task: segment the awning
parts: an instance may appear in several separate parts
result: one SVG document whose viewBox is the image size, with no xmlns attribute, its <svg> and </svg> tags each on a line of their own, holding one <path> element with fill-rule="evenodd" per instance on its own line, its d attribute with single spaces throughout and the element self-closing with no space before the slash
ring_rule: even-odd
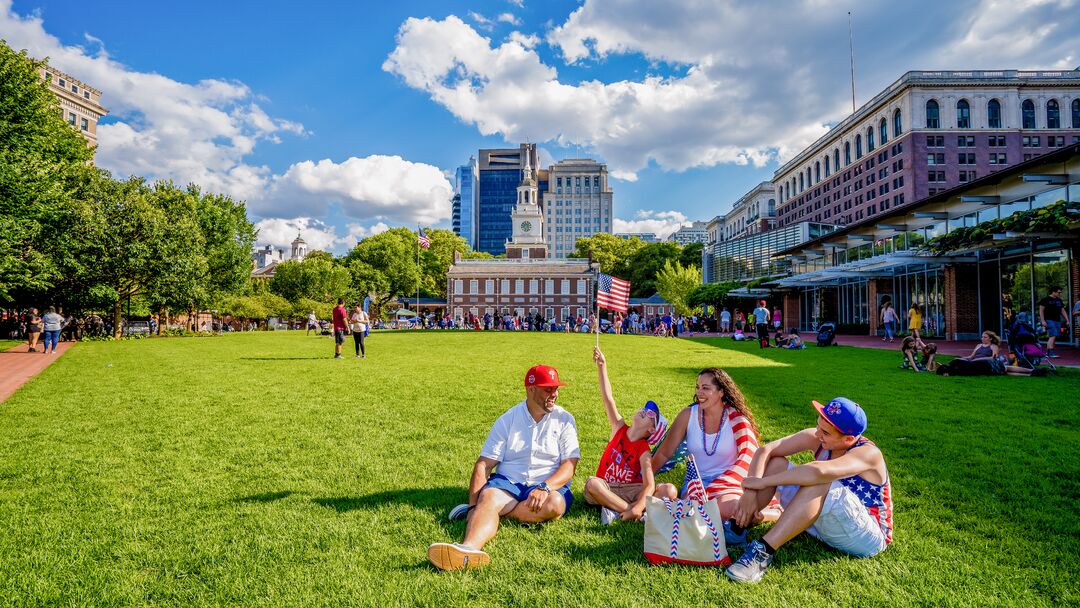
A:
<svg viewBox="0 0 1080 608">
<path fill-rule="evenodd" d="M 876 256 L 839 265 L 794 275 L 778 280 L 774 284 L 780 287 L 801 287 L 839 284 L 847 279 L 891 278 L 898 271 L 914 265 L 925 267 L 939 267 L 951 264 L 978 261 L 973 257 L 920 255 L 914 252 L 902 252 Z"/>
</svg>

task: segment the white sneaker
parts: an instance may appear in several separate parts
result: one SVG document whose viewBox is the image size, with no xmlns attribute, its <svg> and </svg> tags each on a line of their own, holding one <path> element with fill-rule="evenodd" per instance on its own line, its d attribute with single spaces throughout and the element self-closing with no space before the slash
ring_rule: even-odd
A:
<svg viewBox="0 0 1080 608">
<path fill-rule="evenodd" d="M 605 526 L 614 524 L 615 522 L 619 520 L 619 514 L 613 510 L 602 506 L 600 513 L 600 522 Z"/>
<path fill-rule="evenodd" d="M 465 519 L 469 510 L 469 504 L 460 504 L 451 509 L 448 515 L 448 521 L 455 521 Z"/>
<path fill-rule="evenodd" d="M 434 543 L 428 547 L 428 559 L 433 565 L 441 570 L 448 571 L 466 569 L 485 566 L 490 562 L 490 557 L 484 552 L 461 544 L 439 543 Z"/>
</svg>

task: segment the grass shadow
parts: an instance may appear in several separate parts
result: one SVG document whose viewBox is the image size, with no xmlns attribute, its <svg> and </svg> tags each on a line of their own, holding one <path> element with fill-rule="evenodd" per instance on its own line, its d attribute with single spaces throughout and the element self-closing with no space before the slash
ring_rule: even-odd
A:
<svg viewBox="0 0 1080 608">
<path fill-rule="evenodd" d="M 286 490 L 287 491 L 269 492 L 234 498 L 234 502 L 257 503 L 268 503 L 283 499 L 295 494 L 295 492 Z"/>
<path fill-rule="evenodd" d="M 447 511 L 467 497 L 467 489 L 463 487 L 434 487 L 430 488 L 415 488 L 385 491 L 361 496 L 355 496 L 312 498 L 312 502 L 321 506 L 333 509 L 339 513 L 345 513 L 356 510 L 372 509 L 394 504 L 411 506 L 432 511 Z"/>
</svg>

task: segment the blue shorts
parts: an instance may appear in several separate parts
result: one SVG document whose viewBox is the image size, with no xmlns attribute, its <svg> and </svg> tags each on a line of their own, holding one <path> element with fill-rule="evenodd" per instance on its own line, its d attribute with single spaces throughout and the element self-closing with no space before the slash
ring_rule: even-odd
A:
<svg viewBox="0 0 1080 608">
<path fill-rule="evenodd" d="M 492 475 L 482 489 L 491 488 L 495 488 L 505 492 L 519 502 L 525 501 L 528 497 L 531 491 L 536 488 L 539 484 L 530 485 L 514 483 L 504 476 L 497 473 Z M 573 501 L 573 495 L 570 489 L 570 484 L 568 483 L 557 490 L 564 500 L 565 504 L 564 515 L 569 509 Z"/>
<path fill-rule="evenodd" d="M 1047 320 L 1046 322 L 1045 320 L 1048 337 L 1061 337 L 1061 325 L 1060 321 Z"/>
</svg>

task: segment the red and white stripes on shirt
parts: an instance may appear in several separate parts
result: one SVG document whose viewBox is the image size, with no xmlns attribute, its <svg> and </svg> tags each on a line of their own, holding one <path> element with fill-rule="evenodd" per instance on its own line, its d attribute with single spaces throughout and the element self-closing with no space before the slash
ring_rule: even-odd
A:
<svg viewBox="0 0 1080 608">
<path fill-rule="evenodd" d="M 706 488 L 707 498 L 741 497 L 743 490 L 741 483 L 748 473 L 749 466 L 759 445 L 758 440 L 748 419 L 733 407 L 727 407 L 728 422 L 731 426 L 736 447 L 736 458 L 733 465 L 712 481 Z"/>
</svg>

